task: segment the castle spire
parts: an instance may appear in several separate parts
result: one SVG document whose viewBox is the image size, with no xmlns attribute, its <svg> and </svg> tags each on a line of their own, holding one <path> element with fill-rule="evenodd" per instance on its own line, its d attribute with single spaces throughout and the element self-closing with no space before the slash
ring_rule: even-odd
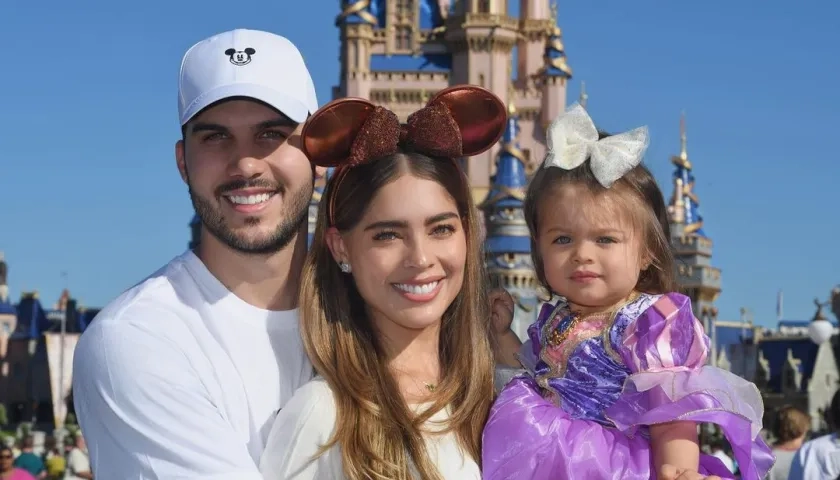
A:
<svg viewBox="0 0 840 480">
<path fill-rule="evenodd" d="M 516 114 L 515 99 L 515 88 L 513 76 L 513 57 L 511 57 L 507 70 L 507 79 L 508 83 L 507 94 L 508 109 L 509 119 L 510 121 L 510 117 Z"/>
<path fill-rule="evenodd" d="M 579 102 L 580 106 L 586 109 L 588 97 L 588 95 L 586 92 L 585 86 L 585 82 L 581 80 L 581 88 L 579 98 Z"/>
<path fill-rule="evenodd" d="M 674 181 L 674 192 L 668 208 L 671 222 L 683 225 L 683 233 L 706 237 L 703 227 L 703 219 L 699 212 L 699 199 L 694 191 L 695 180 L 692 169 L 692 165 L 688 157 L 687 148 L 687 137 L 685 115 L 683 111 L 680 122 L 680 139 L 681 145 L 680 154 L 672 157 L 671 161 L 676 167 L 673 177 Z"/>
<path fill-rule="evenodd" d="M 379 26 L 380 22 L 378 16 L 380 8 L 378 2 L 373 2 L 370 0 L 344 0 L 342 3 L 342 12 L 336 17 L 335 22 L 336 26 L 340 26 L 344 24 L 366 24 L 374 26 Z"/>
<path fill-rule="evenodd" d="M 497 158 L 496 172 L 486 199 L 482 202 L 481 207 L 485 214 L 485 221 L 487 233 L 485 246 L 488 274 L 495 285 L 506 288 L 517 301 L 518 310 L 524 310 L 530 316 L 533 309 L 527 302 L 534 302 L 537 297 L 537 282 L 530 253 L 530 236 L 523 210 L 527 182 L 526 171 L 526 157 L 520 147 L 518 138 L 520 131 L 518 114 L 509 101 L 509 114 L 506 128 L 502 137 L 500 151 Z M 514 320 L 513 330 L 523 338 L 525 328 L 533 319 Z"/>
<path fill-rule="evenodd" d="M 547 35 L 543 49 L 543 64 L 535 76 L 541 90 L 541 98 L 540 127 L 545 128 L 559 115 L 566 109 L 566 92 L 567 82 L 572 76 L 572 70 L 567 63 L 567 59 L 562 39 L 562 32 L 557 23 L 557 5 L 554 1 L 551 6 L 551 14 L 550 25 L 547 29 Z"/>
<path fill-rule="evenodd" d="M 554 24 L 547 39 L 543 58 L 544 64 L 540 72 L 543 76 L 550 77 L 559 77 L 567 79 L 572 78 L 572 70 L 568 65 L 564 46 L 562 42 L 562 31 L 557 24 L 557 4 L 555 0 L 551 6 L 551 20 Z"/>
</svg>

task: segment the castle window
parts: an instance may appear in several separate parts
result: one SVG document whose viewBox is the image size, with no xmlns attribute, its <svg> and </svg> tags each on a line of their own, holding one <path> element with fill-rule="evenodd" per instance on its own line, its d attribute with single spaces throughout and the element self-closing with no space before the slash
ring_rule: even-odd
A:
<svg viewBox="0 0 840 480">
<path fill-rule="evenodd" d="M 411 28 L 404 26 L 396 28 L 396 33 L 395 44 L 397 49 L 411 49 Z"/>
<path fill-rule="evenodd" d="M 478 0 L 478 12 L 481 13 L 490 13 L 490 8 L 491 3 L 490 0 Z"/>
</svg>

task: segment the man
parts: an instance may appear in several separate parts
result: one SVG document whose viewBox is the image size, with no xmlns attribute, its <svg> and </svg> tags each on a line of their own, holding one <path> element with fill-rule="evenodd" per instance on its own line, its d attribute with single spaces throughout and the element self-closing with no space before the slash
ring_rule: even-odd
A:
<svg viewBox="0 0 840 480">
<path fill-rule="evenodd" d="M 829 428 L 829 433 L 812 439 L 802 444 L 798 451 L 794 454 L 789 471 L 788 480 L 835 479 L 840 479 L 840 391 L 836 391 L 829 405 L 824 411 L 824 418 Z"/>
<path fill-rule="evenodd" d="M 318 108 L 314 85 L 299 50 L 286 38 L 260 31 L 234 30 L 203 40 L 187 51 L 181 64 L 178 98 L 182 138 L 175 146 L 177 166 L 203 227 L 198 249 L 184 253 L 106 306 L 82 336 L 75 352 L 73 388 L 76 411 L 89 446 L 92 473 L 98 478 L 260 480 L 257 464 L 274 417 L 298 386 L 310 380 L 312 370 L 301 344 L 297 315 L 298 278 L 306 252 L 306 219 L 315 173 L 300 148 L 301 123 Z"/>
<path fill-rule="evenodd" d="M 67 459 L 64 480 L 93 480 L 94 478 L 91 469 L 88 450 L 86 445 L 85 440 L 81 434 L 76 434 L 73 440 L 73 447 L 68 454 Z"/>
</svg>

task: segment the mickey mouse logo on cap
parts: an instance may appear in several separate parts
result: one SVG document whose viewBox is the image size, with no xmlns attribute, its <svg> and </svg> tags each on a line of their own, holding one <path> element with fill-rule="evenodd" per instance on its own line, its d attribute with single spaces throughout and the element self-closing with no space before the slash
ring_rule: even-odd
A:
<svg viewBox="0 0 840 480">
<path fill-rule="evenodd" d="M 255 49 L 249 47 L 242 50 L 237 50 L 233 48 L 227 49 L 224 53 L 228 56 L 231 63 L 237 66 L 242 66 L 246 65 L 250 63 L 253 55 L 256 53 Z"/>
</svg>

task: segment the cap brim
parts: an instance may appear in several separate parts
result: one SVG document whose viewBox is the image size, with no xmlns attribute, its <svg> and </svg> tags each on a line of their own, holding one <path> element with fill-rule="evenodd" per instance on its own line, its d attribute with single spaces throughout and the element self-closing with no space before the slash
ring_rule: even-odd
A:
<svg viewBox="0 0 840 480">
<path fill-rule="evenodd" d="M 222 86 L 207 92 L 197 99 L 182 113 L 180 122 L 182 126 L 198 113 L 207 107 L 221 100 L 234 97 L 248 97 L 265 103 L 287 116 L 292 120 L 299 123 L 304 122 L 310 113 L 304 103 L 281 92 L 261 85 L 241 83 Z"/>
</svg>

